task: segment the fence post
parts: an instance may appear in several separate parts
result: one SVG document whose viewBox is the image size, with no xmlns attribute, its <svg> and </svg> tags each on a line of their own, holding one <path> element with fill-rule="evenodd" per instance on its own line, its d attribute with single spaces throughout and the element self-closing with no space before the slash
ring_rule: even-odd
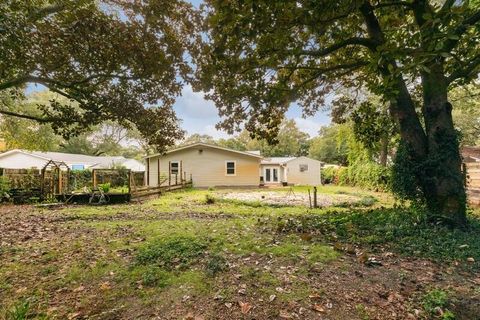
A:
<svg viewBox="0 0 480 320">
<path fill-rule="evenodd" d="M 95 189 L 97 181 L 96 180 L 96 169 L 93 169 L 92 172 L 92 189 Z"/>
<path fill-rule="evenodd" d="M 170 187 L 171 184 L 171 161 L 169 161 L 168 176 L 168 181 Z"/>
<path fill-rule="evenodd" d="M 131 190 L 132 176 L 132 172 L 133 171 L 129 170 L 128 175 L 128 193 L 131 194 Z"/>
<path fill-rule="evenodd" d="M 314 208 L 318 208 L 317 199 L 317 187 L 315 186 L 313 187 L 314 203 Z"/>
</svg>

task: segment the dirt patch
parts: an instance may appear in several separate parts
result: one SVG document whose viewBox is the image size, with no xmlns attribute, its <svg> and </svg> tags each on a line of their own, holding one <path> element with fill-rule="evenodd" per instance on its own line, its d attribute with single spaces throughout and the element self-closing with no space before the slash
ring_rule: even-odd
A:
<svg viewBox="0 0 480 320">
<path fill-rule="evenodd" d="M 270 205 L 287 206 L 310 206 L 311 201 L 313 206 L 313 194 L 309 197 L 308 193 L 298 192 L 283 192 L 261 191 L 259 192 L 231 192 L 219 195 L 222 199 L 226 199 L 250 202 L 258 202 Z M 339 194 L 317 194 L 317 200 L 318 206 L 325 207 L 342 204 L 352 204 L 360 200 L 361 197 L 351 195 Z"/>
</svg>

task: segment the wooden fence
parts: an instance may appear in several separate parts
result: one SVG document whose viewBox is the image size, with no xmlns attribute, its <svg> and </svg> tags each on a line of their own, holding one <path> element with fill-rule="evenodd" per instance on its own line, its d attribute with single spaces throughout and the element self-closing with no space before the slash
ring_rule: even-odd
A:
<svg viewBox="0 0 480 320">
<path fill-rule="evenodd" d="M 157 186 L 136 186 L 132 185 L 131 190 L 131 199 L 137 199 L 146 197 L 150 196 L 159 195 L 165 192 L 170 191 L 191 187 L 192 185 L 192 179 L 191 175 L 187 179 L 187 175 L 185 172 L 182 174 L 173 174 L 162 176 L 164 175 L 159 175 L 158 179 L 159 179 Z"/>
<path fill-rule="evenodd" d="M 472 162 L 464 164 L 465 176 L 465 182 L 466 186 L 468 203 L 473 206 L 480 206 L 480 162 Z"/>
</svg>

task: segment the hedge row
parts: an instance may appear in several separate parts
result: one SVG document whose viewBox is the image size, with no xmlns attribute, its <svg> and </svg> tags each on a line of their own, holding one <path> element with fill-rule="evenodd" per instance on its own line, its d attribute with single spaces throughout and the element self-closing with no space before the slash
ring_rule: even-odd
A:
<svg viewBox="0 0 480 320">
<path fill-rule="evenodd" d="M 357 162 L 347 167 L 329 167 L 322 169 L 322 181 L 326 184 L 331 184 L 355 186 L 377 191 L 386 191 L 389 187 L 391 172 L 390 168 L 384 167 L 372 162 Z"/>
</svg>

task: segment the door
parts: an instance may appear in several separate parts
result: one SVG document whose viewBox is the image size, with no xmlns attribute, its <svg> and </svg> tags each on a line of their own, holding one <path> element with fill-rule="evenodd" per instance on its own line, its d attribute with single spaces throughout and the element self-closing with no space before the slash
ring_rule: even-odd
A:
<svg viewBox="0 0 480 320">
<path fill-rule="evenodd" d="M 265 183 L 278 183 L 278 175 L 279 171 L 278 168 L 267 167 L 266 169 L 265 167 L 265 173 L 264 175 L 265 179 Z"/>
</svg>

